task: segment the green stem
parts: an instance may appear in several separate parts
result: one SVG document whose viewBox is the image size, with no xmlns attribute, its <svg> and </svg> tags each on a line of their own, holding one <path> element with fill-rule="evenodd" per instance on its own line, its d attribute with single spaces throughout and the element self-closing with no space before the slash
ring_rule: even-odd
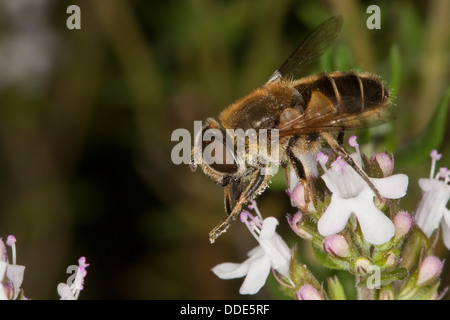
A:
<svg viewBox="0 0 450 320">
<path fill-rule="evenodd" d="M 374 290 L 372 289 L 370 289 L 365 286 L 361 287 L 357 286 L 357 300 L 374 300 Z M 357 285 L 360 281 L 360 276 L 358 275 L 355 276 L 356 280 Z"/>
</svg>

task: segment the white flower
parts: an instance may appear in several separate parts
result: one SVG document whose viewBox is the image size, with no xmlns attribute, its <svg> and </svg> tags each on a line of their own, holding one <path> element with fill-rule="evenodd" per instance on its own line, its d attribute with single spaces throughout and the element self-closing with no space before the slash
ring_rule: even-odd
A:
<svg viewBox="0 0 450 320">
<path fill-rule="evenodd" d="M 75 278 L 71 284 L 62 283 L 58 284 L 57 289 L 58 293 L 62 299 L 59 300 L 74 300 L 78 299 L 79 294 L 84 287 L 84 279 L 87 273 L 86 268 L 90 265 L 86 263 L 86 257 L 81 257 L 78 261 L 79 265 L 76 269 L 76 273 Z"/>
<path fill-rule="evenodd" d="M 215 266 L 212 270 L 220 279 L 230 279 L 246 277 L 239 291 L 240 294 L 255 294 L 262 288 L 271 269 L 271 267 L 289 280 L 289 267 L 291 255 L 289 247 L 275 231 L 278 221 L 275 217 L 269 217 L 263 220 L 254 201 L 249 208 L 254 208 L 258 215 L 257 217 L 252 216 L 249 212 L 245 211 L 241 212 L 241 219 L 247 226 L 255 238 L 260 244 L 251 250 L 247 254 L 249 258 L 242 263 L 223 263 Z"/>
<path fill-rule="evenodd" d="M 450 250 L 450 210 L 449 210 L 446 208 L 444 208 L 444 212 L 443 216 L 444 218 L 441 222 L 442 233 L 443 237 L 444 245 L 445 243 L 446 248 Z"/>
<path fill-rule="evenodd" d="M 8 264 L 5 262 L 4 261 L 0 261 L 0 280 L 3 280 L 6 275 L 6 272 Z M 4 286 L 2 284 L 0 287 L 0 300 L 8 300 L 7 292 L 6 291 Z"/>
<path fill-rule="evenodd" d="M 327 156 L 320 152 L 317 158 L 326 173 L 322 177 L 328 188 L 332 193 L 331 202 L 321 217 L 318 222 L 318 231 L 323 236 L 329 236 L 338 233 L 344 229 L 351 214 L 355 214 L 357 218 L 363 234 L 366 241 L 377 245 L 382 244 L 390 240 L 395 235 L 395 228 L 393 222 L 382 212 L 375 206 L 374 201 L 375 193 L 371 188 L 352 167 L 338 157 L 336 161 L 331 165 L 332 169 L 328 170 L 324 165 L 328 160 Z M 379 192 L 382 197 L 390 199 L 397 199 L 403 197 L 406 193 L 408 182 L 408 177 L 403 174 L 397 174 L 392 176 L 381 178 L 368 178 Z M 358 153 L 349 155 L 360 165 L 361 160 Z"/>
<path fill-rule="evenodd" d="M 9 263 L 7 254 L 6 249 L 2 240 L 0 238 L 0 251 L 1 249 L 0 258 L 0 282 L 4 282 L 0 288 L 0 300 L 5 300 L 10 299 L 15 300 L 18 296 L 20 291 L 20 287 L 23 281 L 25 266 L 17 265 L 16 262 L 16 248 L 15 246 L 16 238 L 11 235 L 7 237 L 6 244 L 11 247 L 12 255 L 12 263 Z M 7 281 L 1 281 L 5 279 L 5 276 Z"/>
<path fill-rule="evenodd" d="M 446 168 L 440 168 L 439 172 L 435 175 L 435 162 L 441 158 L 441 154 L 438 154 L 436 150 L 433 150 L 430 155 L 432 159 L 432 164 L 429 178 L 423 178 L 419 179 L 419 185 L 422 190 L 422 198 L 418 205 L 415 216 L 415 222 L 429 238 L 441 223 L 444 244 L 450 250 L 450 212 L 446 207 L 447 204 L 450 198 L 450 190 L 449 179 L 450 171 Z"/>
</svg>

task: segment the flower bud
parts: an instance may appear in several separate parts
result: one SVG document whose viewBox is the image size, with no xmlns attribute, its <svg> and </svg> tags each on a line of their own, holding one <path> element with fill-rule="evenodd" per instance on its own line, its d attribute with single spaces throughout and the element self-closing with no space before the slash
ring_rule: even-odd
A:
<svg viewBox="0 0 450 320">
<path fill-rule="evenodd" d="M 389 156 L 385 153 L 375 153 L 371 158 L 372 163 L 375 159 L 378 162 L 379 166 L 383 173 L 383 176 L 386 177 L 392 175 L 394 166 L 394 164 L 393 155 L 390 159 Z"/>
<path fill-rule="evenodd" d="M 297 213 L 292 216 L 291 215 L 287 215 L 287 219 L 290 226 L 293 231 L 300 237 L 304 239 L 309 240 L 313 239 L 313 235 L 302 227 L 302 221 L 303 215 L 301 211 L 298 211 Z"/>
<path fill-rule="evenodd" d="M 334 255 L 335 256 L 342 258 L 348 257 L 350 254 L 350 249 L 348 244 L 344 237 L 338 234 L 333 234 L 335 235 L 328 236 L 324 239 L 323 243 L 323 247 L 325 251 Z"/>
<path fill-rule="evenodd" d="M 421 263 L 419 269 L 419 273 L 417 281 L 417 286 L 423 286 L 429 284 L 433 281 L 439 276 L 442 271 L 444 264 L 445 263 L 435 256 L 427 256 Z"/>
<path fill-rule="evenodd" d="M 288 191 L 288 195 L 289 195 L 291 199 L 292 205 L 298 207 L 298 208 L 302 208 L 306 207 L 304 187 L 301 183 L 298 183 L 293 189 L 292 191 Z"/>
<path fill-rule="evenodd" d="M 320 292 L 315 288 L 311 285 L 307 284 L 299 288 L 296 295 L 298 300 L 323 300 L 323 298 Z"/>
<path fill-rule="evenodd" d="M 395 254 L 391 252 L 391 253 L 388 254 L 384 265 L 385 268 L 389 268 L 395 266 L 399 261 L 399 260 Z"/>
<path fill-rule="evenodd" d="M 363 256 L 359 256 L 354 263 L 354 270 L 359 274 L 366 274 L 369 268 L 372 264 L 370 260 L 367 258 Z"/>
<path fill-rule="evenodd" d="M 408 234 L 411 229 L 413 225 L 413 219 L 408 213 L 404 211 L 399 211 L 401 212 L 398 212 L 394 219 L 395 233 L 395 237 L 396 239 L 400 239 L 404 237 Z"/>
<path fill-rule="evenodd" d="M 395 293 L 393 288 L 391 285 L 387 285 L 387 286 L 382 287 L 379 292 L 379 300 L 394 300 L 395 298 Z"/>
</svg>

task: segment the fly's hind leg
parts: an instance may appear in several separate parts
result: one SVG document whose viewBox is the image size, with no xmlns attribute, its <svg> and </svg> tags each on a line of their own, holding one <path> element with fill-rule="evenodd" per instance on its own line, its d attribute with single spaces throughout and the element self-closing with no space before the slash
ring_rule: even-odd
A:
<svg viewBox="0 0 450 320">
<path fill-rule="evenodd" d="M 299 181 L 307 179 L 304 167 L 301 161 L 294 154 L 292 150 L 292 147 L 298 139 L 296 137 L 292 138 L 291 138 L 286 149 L 287 154 L 289 161 L 291 164 L 296 174 Z"/>
<path fill-rule="evenodd" d="M 288 187 L 291 192 L 295 188 L 297 183 L 303 184 L 304 190 L 305 203 L 309 203 L 311 199 L 310 197 L 310 193 L 313 187 L 312 188 L 313 179 L 311 179 L 314 175 L 309 171 L 306 170 L 305 166 L 300 158 L 295 155 L 293 149 L 296 148 L 296 144 L 300 137 L 292 137 L 288 143 L 286 150 L 287 159 L 297 178 L 297 181 L 291 181 L 292 177 L 287 165 L 285 168 L 285 172 L 287 179 Z M 297 207 L 292 200 L 291 201 L 292 205 Z"/>
</svg>

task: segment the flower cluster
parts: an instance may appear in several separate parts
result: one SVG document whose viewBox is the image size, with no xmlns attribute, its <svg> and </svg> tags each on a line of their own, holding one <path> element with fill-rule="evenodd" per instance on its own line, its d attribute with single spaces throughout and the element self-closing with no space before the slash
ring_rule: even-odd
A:
<svg viewBox="0 0 450 320">
<path fill-rule="evenodd" d="M 332 194 L 330 204 L 320 217 L 318 224 L 318 231 L 323 236 L 327 236 L 335 234 L 342 231 L 345 227 L 349 218 L 352 213 L 356 216 L 366 241 L 372 244 L 382 244 L 387 242 L 393 237 L 395 230 L 393 222 L 379 209 L 375 206 L 374 201 L 375 194 L 373 189 L 369 185 L 354 169 L 339 157 L 331 164 L 331 169 L 327 169 L 325 165 L 329 158 L 322 153 L 319 153 L 317 158 L 325 173 L 321 177 Z M 388 176 L 381 178 L 368 178 L 372 185 L 377 189 L 381 196 L 387 199 L 397 199 L 403 197 L 406 193 L 408 182 L 408 177 L 403 174 L 395 174 L 397 175 Z M 361 165 L 361 159 L 358 144 L 353 144 L 358 149 L 357 153 L 350 155 L 357 164 Z"/>
<path fill-rule="evenodd" d="M 25 266 L 17 265 L 16 262 L 16 238 L 11 235 L 7 237 L 6 244 L 11 247 L 12 258 L 10 264 L 7 249 L 2 239 L 0 237 L 0 278 L 1 282 L 0 289 L 0 300 L 27 300 L 21 288 L 24 276 Z M 90 265 L 86 263 L 85 257 L 81 257 L 78 261 L 79 265 L 76 271 L 75 279 L 72 284 L 59 283 L 57 290 L 62 300 L 73 300 L 78 298 L 80 292 L 83 288 L 84 278 L 86 275 L 86 267 Z"/>
<path fill-rule="evenodd" d="M 435 166 L 441 155 L 434 149 L 431 154 L 432 164 L 430 178 L 418 180 L 423 194 L 415 213 L 409 213 L 401 209 L 399 200 L 406 195 L 409 180 L 405 174 L 394 174 L 394 158 L 386 153 L 378 153 L 369 158 L 360 152 L 358 143 L 353 135 L 348 142 L 356 151 L 349 155 L 336 155 L 319 152 L 316 157 L 318 178 L 299 182 L 291 171 L 289 175 L 291 181 L 287 193 L 298 212 L 287 216 L 287 221 L 296 235 L 311 242 L 317 259 L 325 267 L 347 271 L 355 276 L 358 299 L 441 299 L 448 289 L 438 292 L 444 262 L 435 255 L 435 247 L 439 233 L 435 231 L 441 226 L 444 244 L 450 249 L 450 211 L 446 208 L 450 195 L 450 170 L 441 167 L 435 175 Z M 264 284 L 271 268 L 284 293 L 299 300 L 346 299 L 342 285 L 336 277 L 328 279 L 326 285 L 319 283 L 303 264 L 297 261 L 295 245 L 291 251 L 275 230 L 278 222 L 274 217 L 263 218 L 253 200 L 249 208 L 256 211 L 256 217 L 244 210 L 241 215 L 241 220 L 260 244 L 248 253 L 249 258 L 241 264 L 231 263 L 220 264 L 211 270 L 222 279 L 228 279 L 246 276 L 240 294 L 256 294 Z"/>
</svg>

